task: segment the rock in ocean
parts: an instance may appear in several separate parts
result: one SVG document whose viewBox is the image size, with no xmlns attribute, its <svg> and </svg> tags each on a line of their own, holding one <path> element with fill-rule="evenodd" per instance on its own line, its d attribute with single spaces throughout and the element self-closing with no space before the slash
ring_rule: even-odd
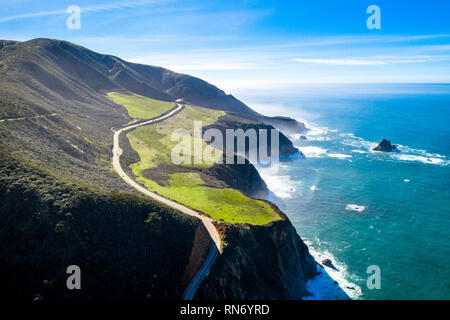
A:
<svg viewBox="0 0 450 320">
<path fill-rule="evenodd" d="M 373 148 L 374 151 L 393 152 L 397 152 L 399 151 L 396 146 L 391 144 L 391 142 L 385 139 L 382 139 L 382 140 L 377 146 Z"/>
<path fill-rule="evenodd" d="M 336 268 L 331 260 L 327 258 L 328 259 L 324 259 L 322 262 L 322 265 L 337 270 L 337 268 Z"/>
</svg>

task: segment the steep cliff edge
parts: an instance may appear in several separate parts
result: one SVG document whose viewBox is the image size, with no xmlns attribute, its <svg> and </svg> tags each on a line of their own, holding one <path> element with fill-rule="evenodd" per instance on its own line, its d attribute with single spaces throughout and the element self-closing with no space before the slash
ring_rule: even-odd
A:
<svg viewBox="0 0 450 320">
<path fill-rule="evenodd" d="M 317 274 L 316 263 L 310 254 L 307 247 L 298 235 L 289 220 L 284 215 L 285 219 L 263 226 L 237 225 L 224 224 L 217 226 L 224 237 L 225 246 L 222 253 L 217 260 L 209 276 L 202 285 L 197 294 L 196 299 L 236 299 L 240 300 L 271 299 L 300 299 L 309 294 L 306 288 L 306 282 Z"/>
<path fill-rule="evenodd" d="M 266 184 L 259 174 L 255 167 L 245 158 L 245 164 L 236 165 L 230 164 L 216 164 L 211 167 L 204 170 L 207 173 L 202 176 L 211 175 L 216 181 L 220 181 L 223 183 L 223 187 L 230 187 L 239 190 L 246 195 L 253 198 L 262 199 L 266 199 L 269 194 L 269 191 Z"/>
<path fill-rule="evenodd" d="M 220 117 L 216 123 L 204 127 L 204 132 L 210 128 L 218 129 L 226 137 L 226 130 L 231 128 L 235 129 L 241 129 L 244 131 L 251 129 L 255 130 L 258 142 L 257 145 L 260 146 L 260 130 L 266 130 L 267 134 L 267 155 L 271 157 L 271 148 L 272 144 L 271 137 L 271 131 L 275 127 L 264 123 L 235 116 L 236 115 L 227 114 L 227 115 Z M 293 144 L 282 132 L 279 132 L 279 154 L 281 160 L 286 160 L 295 156 L 304 156 Z M 248 157 L 250 144 L 246 142 L 245 149 L 247 159 Z M 235 143 L 234 150 L 228 150 L 229 146 L 226 146 L 227 150 L 231 152 L 237 152 L 237 143 Z"/>
<path fill-rule="evenodd" d="M 132 195 L 98 191 L 54 175 L 46 170 L 34 168 L 28 163 L 22 164 L 2 151 L 0 146 L 0 218 L 2 222 L 0 228 L 0 298 L 29 300 L 116 299 L 127 300 L 160 299 L 178 299 L 185 288 L 192 255 L 202 257 L 204 251 L 201 237 L 205 238 L 200 221 L 179 213 L 152 200 Z M 66 286 L 67 275 L 66 270 L 69 265 L 78 265 L 81 270 L 81 290 L 68 290 Z"/>
<path fill-rule="evenodd" d="M 49 298 L 164 299 L 178 299 L 197 265 L 191 264 L 207 250 L 201 234 L 198 221 L 179 214 L 157 203 L 135 196 L 138 192 L 125 184 L 111 168 L 110 156 L 112 137 L 111 127 L 116 127 L 130 120 L 123 108 L 107 99 L 103 92 L 115 90 L 129 91 L 164 100 L 183 98 L 209 108 L 221 110 L 243 117 L 241 128 L 271 128 L 266 121 L 252 119 L 263 117 L 232 96 L 199 79 L 175 73 L 162 68 L 132 64 L 115 57 L 99 54 L 68 42 L 45 39 L 24 42 L 0 41 L 0 119 L 4 120 L 0 127 L 0 135 L 5 153 L 0 152 L 0 216 L 3 222 L 0 232 L 2 244 L 0 251 L 0 296 L 17 296 L 29 298 L 36 294 L 45 299 Z M 201 298 L 254 299 L 298 299 L 306 293 L 305 282 L 315 274 L 315 265 L 307 249 L 286 217 L 267 226 L 219 224 L 227 244 L 197 296 Z M 266 186 L 252 165 L 229 166 L 218 165 L 200 174 L 222 178 L 223 185 L 215 185 L 216 181 L 205 178 L 205 183 L 215 186 L 236 188 L 247 194 L 268 192 Z M 66 268 L 68 264 L 80 264 L 84 275 L 82 296 L 65 292 Z M 284 135 L 280 135 L 281 154 L 289 156 L 299 152 Z M 128 164 L 134 162 L 137 154 L 129 154 L 130 144 L 120 142 L 125 154 L 121 159 Z M 300 130 L 299 124 L 287 118 L 273 122 L 274 128 L 288 122 L 295 131 Z M 7 156 L 12 154 L 11 165 L 6 165 Z M 222 123 L 223 128 L 236 126 L 230 123 Z M 45 171 L 30 169 L 30 164 Z M 200 234 L 195 241 L 196 229 Z M 22 162 L 20 171 L 16 166 Z"/>
<path fill-rule="evenodd" d="M 288 135 L 291 134 L 297 134 L 303 132 L 307 129 L 304 123 L 298 122 L 297 120 L 287 117 L 279 116 L 277 117 L 264 117 L 263 122 L 271 125 L 277 129 L 281 132 Z"/>
</svg>

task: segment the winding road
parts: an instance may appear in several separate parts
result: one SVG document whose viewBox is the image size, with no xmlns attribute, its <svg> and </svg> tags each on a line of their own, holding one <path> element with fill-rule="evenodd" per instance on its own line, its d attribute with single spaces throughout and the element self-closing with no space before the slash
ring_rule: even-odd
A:
<svg viewBox="0 0 450 320">
<path fill-rule="evenodd" d="M 211 239 L 211 246 L 207 257 L 200 268 L 194 276 L 185 291 L 182 297 L 183 300 L 192 300 L 202 280 L 208 275 L 212 265 L 217 257 L 222 244 L 219 234 L 213 223 L 213 219 L 200 214 L 187 207 L 156 194 L 143 187 L 129 177 L 123 170 L 120 164 L 120 158 L 119 137 L 121 133 L 138 127 L 163 121 L 181 111 L 185 106 L 178 104 L 167 113 L 156 118 L 139 123 L 129 125 L 116 130 L 112 129 L 114 133 L 113 160 L 113 165 L 118 174 L 122 177 L 124 181 L 137 190 L 146 195 L 166 205 L 184 213 L 197 218 L 201 220 L 209 234 Z"/>
</svg>

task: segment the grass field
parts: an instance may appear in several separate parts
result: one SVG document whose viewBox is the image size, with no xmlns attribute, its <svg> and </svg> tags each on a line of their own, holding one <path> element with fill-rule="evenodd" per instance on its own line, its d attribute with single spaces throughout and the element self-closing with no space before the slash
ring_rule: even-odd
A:
<svg viewBox="0 0 450 320">
<path fill-rule="evenodd" d="M 219 117 L 225 114 L 224 112 L 207 109 L 186 105 L 185 109 L 180 113 L 160 123 L 152 125 L 140 127 L 135 130 L 130 134 L 127 135 L 134 149 L 142 153 L 141 159 L 143 167 L 147 168 L 156 166 L 161 163 L 172 164 L 171 155 L 171 151 L 177 142 L 171 141 L 171 133 L 178 129 L 187 129 L 193 137 L 194 125 L 194 120 L 201 121 L 203 126 L 206 126 L 216 122 Z M 203 147 L 207 146 L 205 141 L 201 140 Z M 200 166 L 207 166 L 206 163 Z"/>
<path fill-rule="evenodd" d="M 150 119 L 160 115 L 175 106 L 175 104 L 171 102 L 162 101 L 156 100 L 135 94 L 131 95 L 127 95 L 116 92 L 110 92 L 106 95 L 115 103 L 124 106 L 127 110 L 130 117 L 137 119 Z"/>
<path fill-rule="evenodd" d="M 190 106 L 186 106 L 183 111 L 161 123 L 140 127 L 126 134 L 133 149 L 137 151 L 141 160 L 130 166 L 138 181 L 144 184 L 148 189 L 206 214 L 218 221 L 224 221 L 234 223 L 245 223 L 262 225 L 281 218 L 270 205 L 263 201 L 252 199 L 246 196 L 237 190 L 229 188 L 208 187 L 197 169 L 212 166 L 205 163 L 197 165 L 182 165 L 182 172 L 171 162 L 171 151 L 177 142 L 170 141 L 171 134 L 175 129 L 183 128 L 193 133 L 193 120 L 201 120 L 204 126 L 214 123 L 224 112 Z M 149 177 L 148 169 L 154 172 L 158 170 L 158 175 L 165 175 L 168 182 L 161 184 Z M 164 164 L 164 168 L 159 167 Z"/>
</svg>

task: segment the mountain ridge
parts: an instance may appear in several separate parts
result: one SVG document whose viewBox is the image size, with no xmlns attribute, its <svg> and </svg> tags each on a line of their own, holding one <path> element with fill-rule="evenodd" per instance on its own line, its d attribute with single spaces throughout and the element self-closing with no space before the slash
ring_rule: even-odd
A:
<svg viewBox="0 0 450 320">
<path fill-rule="evenodd" d="M 64 41 L 45 39 L 37 39 L 25 42 L 0 41 L 0 158 L 4 166 L 0 166 L 0 217 L 15 228 L 0 228 L 0 242 L 12 244 L 0 250 L 0 277 L 6 288 L 24 288 L 23 292 L 14 290 L 12 295 L 29 298 L 36 296 L 45 299 L 98 298 L 115 299 L 127 297 L 142 299 L 149 296 L 161 299 L 175 299 L 195 268 L 190 258 L 201 256 L 207 250 L 203 235 L 197 238 L 198 223 L 171 210 L 170 217 L 164 218 L 168 208 L 156 202 L 143 199 L 116 174 L 111 168 L 112 127 L 118 127 L 132 120 L 126 109 L 107 98 L 106 92 L 113 90 L 133 94 L 139 91 L 153 97 L 195 91 L 195 85 L 204 84 L 207 92 L 197 91 L 185 100 L 197 99 L 205 105 L 223 96 L 220 90 L 202 80 L 193 80 L 186 75 L 176 81 L 171 71 L 158 67 L 139 67 L 139 73 L 119 58 L 100 54 Z M 284 264 L 304 266 L 284 269 L 291 279 L 303 274 L 301 281 L 296 283 L 297 294 L 284 283 L 269 280 L 271 271 L 262 266 L 258 267 L 258 278 L 275 298 L 285 299 L 306 292 L 306 279 L 313 276 L 314 265 L 306 248 L 298 245 L 291 246 L 292 241 L 301 241 L 290 223 L 277 223 L 278 228 L 262 225 L 257 228 L 249 224 L 220 223 L 231 245 L 224 248 L 224 256 L 218 270 L 210 275 L 210 283 L 223 283 L 223 288 L 216 288 L 228 298 L 243 298 L 235 292 L 236 286 L 242 286 L 239 292 L 248 292 L 247 299 L 260 297 L 264 294 L 237 282 L 235 278 L 226 282 L 220 281 L 230 262 L 239 273 L 248 273 L 247 263 L 255 264 L 264 254 L 264 243 L 269 243 L 274 250 L 280 250 L 284 254 L 267 256 L 274 271 Z M 93 273 L 87 280 L 95 282 L 97 272 L 101 273 L 101 279 L 114 277 L 122 280 L 120 287 L 113 284 L 97 287 L 91 285 L 78 296 L 65 293 L 65 276 L 64 263 L 79 264 Z M 243 192 L 266 191 L 265 185 L 252 164 L 237 170 L 232 166 L 214 169 L 208 175 L 226 176 L 226 184 Z M 246 255 L 233 256 L 234 249 L 242 244 L 241 228 L 251 231 L 244 239 L 251 237 L 256 246 Z M 121 143 L 126 165 L 139 161 L 126 136 Z M 119 234 L 124 226 L 131 237 L 137 231 L 132 243 L 125 242 Z M 151 262 L 158 258 L 157 252 L 166 264 L 177 264 L 169 268 Z M 58 260 L 58 254 L 45 259 L 52 251 L 65 253 L 64 259 Z M 237 127 L 249 121 L 234 119 L 230 124 Z M 287 152 L 295 152 L 290 141 L 286 137 Z M 179 235 L 174 239 L 165 236 L 163 230 Z M 154 256 L 145 251 L 153 247 L 159 248 Z M 110 257 L 121 260 L 121 265 L 115 267 Z M 135 247 L 140 249 L 129 255 L 125 254 Z M 0 290 L 0 296 L 7 296 L 9 292 Z M 155 88 L 158 78 L 164 83 Z M 102 238 L 111 239 L 110 247 Z M 237 118 L 237 110 L 228 112 Z M 77 239 L 76 243 L 70 243 L 71 236 Z M 102 271 L 102 265 L 108 265 L 107 271 Z M 150 290 L 144 289 L 147 284 L 154 287 Z M 238 181 L 246 176 L 246 184 Z M 96 243 L 101 244 L 100 251 L 96 249 Z M 15 230 L 13 238 L 9 230 Z M 175 226 L 170 230 L 169 222 Z M 180 242 L 183 249 L 180 256 Z M 250 110 L 246 115 L 252 117 Z"/>
<path fill-rule="evenodd" d="M 75 75 L 83 74 L 83 79 L 71 79 L 75 81 L 82 80 L 97 91 L 104 91 L 123 90 L 133 92 L 151 98 L 166 101 L 173 101 L 183 98 L 196 105 L 237 114 L 242 117 L 267 123 L 282 131 L 286 128 L 300 129 L 305 130 L 305 126 L 294 119 L 283 117 L 274 118 L 261 115 L 230 94 L 203 80 L 186 74 L 178 73 L 161 67 L 132 63 L 111 55 L 97 53 L 78 45 L 62 40 L 57 40 L 42 38 L 38 38 L 23 42 L 7 40 L 0 40 L 0 50 L 14 50 L 14 46 L 24 50 L 28 48 L 39 48 L 42 58 L 69 56 L 71 60 L 55 59 L 56 64 L 63 69 L 68 69 Z M 67 88 L 56 88 L 67 95 L 71 93 Z M 32 72 L 36 66 L 28 65 Z M 43 79 L 48 83 L 52 78 Z M 67 55 L 61 55 L 62 51 Z M 101 82 L 101 87 L 97 84 Z"/>
</svg>

